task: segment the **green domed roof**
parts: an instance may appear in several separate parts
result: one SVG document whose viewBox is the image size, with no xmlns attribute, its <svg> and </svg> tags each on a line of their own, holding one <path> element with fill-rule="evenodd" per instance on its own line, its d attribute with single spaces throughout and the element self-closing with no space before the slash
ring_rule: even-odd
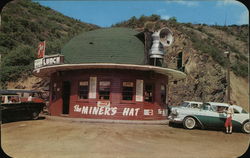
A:
<svg viewBox="0 0 250 158">
<path fill-rule="evenodd" d="M 131 64 L 144 65 L 144 45 L 142 41 L 136 36 L 140 33 L 131 29 L 123 28 L 107 28 L 105 29 L 100 29 L 84 33 L 77 36 L 72 39 L 63 47 L 62 52 L 65 58 L 65 63 L 75 64 L 86 63 L 106 63 L 127 64 Z"/>
</svg>

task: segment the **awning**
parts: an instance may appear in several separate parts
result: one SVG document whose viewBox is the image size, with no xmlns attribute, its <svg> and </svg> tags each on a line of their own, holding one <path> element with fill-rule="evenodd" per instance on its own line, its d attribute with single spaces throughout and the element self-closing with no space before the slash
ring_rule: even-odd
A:
<svg viewBox="0 0 250 158">
<path fill-rule="evenodd" d="M 133 70 L 148 71 L 152 71 L 156 73 L 162 74 L 169 77 L 170 81 L 177 81 L 186 78 L 186 74 L 180 71 L 179 71 L 172 69 L 154 66 L 148 65 L 143 65 L 123 64 L 103 63 L 89 63 L 85 64 L 67 64 L 48 66 L 39 68 L 34 70 L 33 73 L 35 76 L 40 77 L 48 77 L 53 73 L 59 71 L 77 70 L 82 69 L 120 69 Z"/>
</svg>

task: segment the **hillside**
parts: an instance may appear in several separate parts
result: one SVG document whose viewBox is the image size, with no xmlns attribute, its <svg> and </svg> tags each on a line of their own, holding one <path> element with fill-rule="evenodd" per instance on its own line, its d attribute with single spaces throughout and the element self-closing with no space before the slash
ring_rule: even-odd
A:
<svg viewBox="0 0 250 158">
<path fill-rule="evenodd" d="M 248 102 L 249 100 L 248 90 L 249 84 L 247 79 L 248 73 L 248 61 L 249 57 L 248 54 L 249 46 L 248 48 L 249 29 L 248 25 L 236 26 L 238 25 L 226 26 L 208 26 L 204 24 L 178 23 L 176 17 L 173 17 L 168 20 L 163 20 L 157 15 L 153 15 L 151 16 L 142 16 L 139 18 L 133 17 L 126 21 L 113 25 L 115 27 L 129 27 L 141 31 L 145 28 L 151 30 L 164 27 L 170 28 L 174 34 L 174 44 L 166 48 L 165 62 L 169 68 L 177 69 L 177 60 L 179 52 L 183 54 L 183 63 L 184 71 L 187 75 L 186 79 L 182 81 L 178 81 L 177 83 L 171 83 L 170 90 L 170 95 L 172 104 L 176 105 L 185 100 L 206 101 L 226 102 L 226 90 L 227 86 L 226 73 L 227 59 L 223 52 L 228 51 L 231 53 L 230 59 L 231 61 L 230 65 L 231 69 L 230 75 L 231 77 L 231 99 L 248 110 L 249 106 Z"/>
<path fill-rule="evenodd" d="M 98 28 L 98 26 L 81 22 L 77 20 L 67 17 L 49 8 L 41 6 L 37 3 L 31 2 L 31 0 L 16 0 L 9 3 L 3 8 L 1 16 L 0 41 L 0 52 L 2 57 L 0 74 L 1 76 L 1 82 L 2 86 L 5 86 L 7 82 L 12 81 L 29 76 L 33 67 L 33 60 L 35 59 L 35 55 L 37 51 L 37 46 L 40 41 L 46 41 L 46 54 L 56 54 L 60 53 L 61 47 L 70 39 L 81 32 L 92 30 Z"/>
</svg>

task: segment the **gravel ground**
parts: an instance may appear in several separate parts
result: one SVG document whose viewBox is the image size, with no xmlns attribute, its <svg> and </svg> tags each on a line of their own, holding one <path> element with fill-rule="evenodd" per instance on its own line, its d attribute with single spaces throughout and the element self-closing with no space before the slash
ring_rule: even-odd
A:
<svg viewBox="0 0 250 158">
<path fill-rule="evenodd" d="M 45 120 L 27 121 L 23 121 L 7 123 L 1 125 L 1 137 L 3 150 L 9 155 L 15 158 L 101 158 L 182 158 L 233 158 L 238 157 L 243 154 L 247 150 L 249 143 L 249 134 L 235 133 L 228 135 L 221 131 L 199 130 L 187 130 L 180 128 L 169 127 L 168 125 L 153 125 L 106 123 L 93 123 L 69 121 L 64 121 L 44 119 Z"/>
</svg>

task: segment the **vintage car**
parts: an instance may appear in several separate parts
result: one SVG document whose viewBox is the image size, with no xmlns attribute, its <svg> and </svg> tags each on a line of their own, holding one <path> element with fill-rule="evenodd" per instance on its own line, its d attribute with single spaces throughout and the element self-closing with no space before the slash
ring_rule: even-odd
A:
<svg viewBox="0 0 250 158">
<path fill-rule="evenodd" d="M 20 90 L 0 90 L 0 99 L 1 103 L 0 107 L 1 113 L 2 118 L 1 119 L 5 121 L 13 120 L 21 118 L 25 118 L 38 119 L 39 117 L 39 115 L 45 105 L 45 101 L 36 96 L 35 91 L 30 90 L 25 90 L 25 93 L 29 93 L 29 97 L 23 96 Z"/>
<path fill-rule="evenodd" d="M 187 129 L 193 129 L 197 127 L 201 127 L 202 129 L 206 128 L 210 128 L 223 129 L 226 118 L 226 115 L 225 110 L 230 106 L 226 103 L 208 102 L 206 102 L 199 108 L 191 108 L 173 107 L 169 116 L 169 120 L 170 124 L 173 123 L 179 123 L 183 124 L 183 127 Z M 249 114 L 242 107 L 235 105 L 233 105 L 234 111 L 233 119 L 232 121 L 234 130 L 239 129 L 246 133 L 250 133 L 250 129 Z"/>
</svg>

